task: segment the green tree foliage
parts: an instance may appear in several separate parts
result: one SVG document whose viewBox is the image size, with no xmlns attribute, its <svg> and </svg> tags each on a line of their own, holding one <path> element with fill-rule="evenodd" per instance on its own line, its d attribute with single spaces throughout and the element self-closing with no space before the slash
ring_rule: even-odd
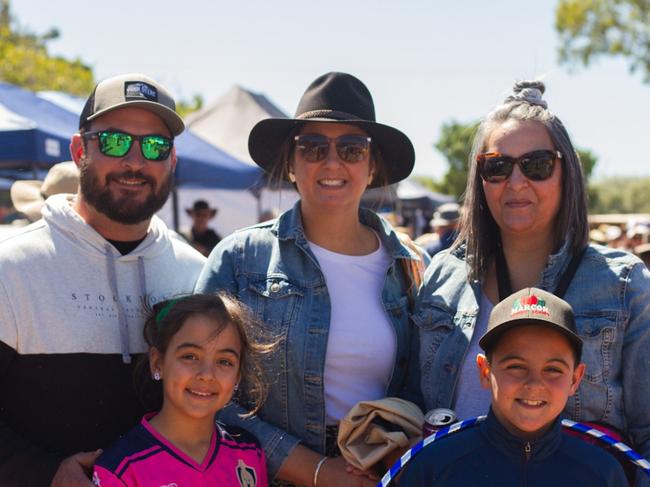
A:
<svg viewBox="0 0 650 487">
<path fill-rule="evenodd" d="M 586 180 L 590 179 L 592 172 L 597 162 L 597 157 L 592 151 L 585 149 L 576 148 L 576 151 L 579 157 Z"/>
<path fill-rule="evenodd" d="M 464 124 L 453 120 L 443 125 L 439 139 L 434 146 L 447 158 L 448 169 L 442 181 L 434 183 L 424 180 L 420 181 L 434 190 L 460 198 L 464 191 L 467 183 L 468 166 L 472 143 L 478 127 L 478 122 Z M 582 163 L 586 179 L 590 177 L 598 158 L 591 151 L 583 149 L 576 149 Z"/>
<path fill-rule="evenodd" d="M 9 0 L 0 0 L 0 79 L 7 82 L 21 86 L 33 91 L 48 90 L 62 91 L 75 95 L 86 96 L 92 89 L 95 82 L 91 68 L 82 63 L 80 59 L 70 60 L 49 55 L 46 46 L 47 42 L 58 37 L 59 33 L 55 28 L 41 36 L 21 30 L 15 24 L 10 16 L 9 7 Z"/>
<path fill-rule="evenodd" d="M 176 110 L 180 116 L 184 118 L 189 114 L 202 108 L 204 103 L 203 97 L 199 94 L 195 94 L 192 99 L 188 101 L 183 99 L 179 100 L 176 106 Z"/>
<path fill-rule="evenodd" d="M 650 0 L 560 0 L 557 7 L 555 25 L 559 38 L 559 62 L 571 65 L 581 64 L 587 66 L 597 58 L 604 56 L 622 57 L 629 60 L 631 71 L 641 70 L 645 82 L 650 83 Z"/>
<path fill-rule="evenodd" d="M 469 156 L 471 151 L 471 145 L 478 126 L 477 122 L 465 124 L 454 120 L 452 120 L 443 124 L 440 136 L 434 146 L 447 159 L 448 169 L 442 180 L 434 189 L 443 193 L 455 196 L 458 200 L 465 190 L 467 180 Z"/>
<path fill-rule="evenodd" d="M 590 190 L 590 212 L 599 214 L 616 213 L 650 213 L 650 178 L 627 177 L 627 178 L 615 177 L 617 178 L 608 178 L 591 185 Z"/>
</svg>

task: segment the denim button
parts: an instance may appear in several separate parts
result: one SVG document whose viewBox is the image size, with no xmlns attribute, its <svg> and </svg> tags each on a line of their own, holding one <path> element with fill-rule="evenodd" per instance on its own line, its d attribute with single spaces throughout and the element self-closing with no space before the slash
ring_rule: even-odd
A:
<svg viewBox="0 0 650 487">
<path fill-rule="evenodd" d="M 280 285 L 277 283 L 272 283 L 270 287 L 270 291 L 273 293 L 277 293 L 280 289 Z"/>
</svg>

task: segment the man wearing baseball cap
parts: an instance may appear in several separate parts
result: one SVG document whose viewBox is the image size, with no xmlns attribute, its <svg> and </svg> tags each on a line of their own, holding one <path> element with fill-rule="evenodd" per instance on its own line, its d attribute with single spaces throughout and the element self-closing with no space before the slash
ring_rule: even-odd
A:
<svg viewBox="0 0 650 487">
<path fill-rule="evenodd" d="M 412 462 L 399 482 L 399 486 L 421 486 L 474 485 L 481 486 L 532 485 L 572 486 L 577 485 L 622 486 L 628 484 L 622 467 L 612 455 L 597 447 L 577 438 L 562 433 L 560 417 L 569 397 L 575 393 L 585 372 L 585 364 L 581 363 L 582 341 L 577 334 L 573 311 L 569 304 L 552 294 L 536 288 L 526 288 L 510 296 L 495 306 L 490 314 L 487 331 L 478 342 L 485 353 L 477 356 L 481 385 L 492 392 L 491 406 L 486 420 L 475 427 L 461 431 L 431 445 Z"/>
<path fill-rule="evenodd" d="M 191 292 L 205 258 L 172 234 L 155 214 L 165 202 L 172 186 L 176 157 L 173 138 L 185 129 L 170 93 L 157 82 L 139 73 L 105 79 L 94 88 L 80 116 L 79 131 L 71 138 L 70 153 L 81 174 L 78 194 L 49 196 L 42 209 L 43 218 L 0 245 L 0 390 L 0 486 L 92 486 L 87 474 L 99 451 L 137 423 L 145 410 L 134 389 L 132 377 L 135 359 L 146 350 L 142 335 L 143 318 L 149 305 L 178 294 Z"/>
</svg>

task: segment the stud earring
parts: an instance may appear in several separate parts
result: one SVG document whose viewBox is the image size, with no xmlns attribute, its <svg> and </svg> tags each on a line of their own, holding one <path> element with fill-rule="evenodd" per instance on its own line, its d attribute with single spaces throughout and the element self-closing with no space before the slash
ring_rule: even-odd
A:
<svg viewBox="0 0 650 487">
<path fill-rule="evenodd" d="M 295 176 L 293 172 L 289 172 L 288 175 L 288 177 L 291 183 L 295 183 L 296 181 L 296 180 Z"/>
<path fill-rule="evenodd" d="M 153 375 L 153 379 L 156 381 L 160 381 L 161 380 L 161 376 L 159 371 L 155 371 Z"/>
<path fill-rule="evenodd" d="M 239 387 L 239 383 L 236 383 L 234 387 L 234 392 L 237 392 Z"/>
</svg>

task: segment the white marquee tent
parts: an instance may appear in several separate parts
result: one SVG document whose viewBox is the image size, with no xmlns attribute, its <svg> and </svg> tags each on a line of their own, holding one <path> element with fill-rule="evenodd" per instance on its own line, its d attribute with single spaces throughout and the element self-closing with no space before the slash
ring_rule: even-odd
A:
<svg viewBox="0 0 650 487">
<path fill-rule="evenodd" d="M 236 85 L 215 101 L 196 112 L 190 114 L 185 120 L 187 126 L 195 134 L 212 144 L 224 150 L 238 159 L 254 165 L 248 151 L 248 135 L 255 124 L 260 120 L 271 117 L 286 117 L 288 116 L 265 96 Z M 257 219 L 258 202 L 250 192 L 236 191 L 197 189 L 179 191 L 180 208 L 189 208 L 194 200 L 200 198 L 206 199 L 212 206 L 227 208 L 229 212 L 237 212 L 237 228 L 256 223 Z M 259 207 L 260 211 L 273 210 L 283 211 L 293 205 L 299 196 L 291 189 L 284 189 L 280 192 L 264 189 L 261 193 Z M 219 233 L 226 234 L 233 230 L 226 219 L 227 217 L 222 210 L 213 223 Z M 181 217 L 181 228 L 190 226 L 189 218 L 183 211 Z"/>
</svg>

